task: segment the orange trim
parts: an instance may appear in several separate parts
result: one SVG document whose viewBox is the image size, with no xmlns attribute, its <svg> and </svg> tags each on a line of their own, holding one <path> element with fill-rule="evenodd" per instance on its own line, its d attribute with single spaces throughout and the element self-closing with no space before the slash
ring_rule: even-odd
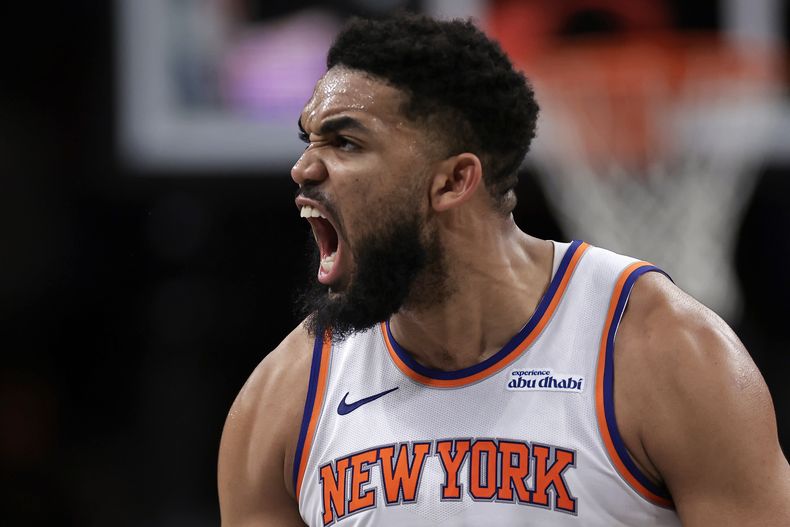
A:
<svg viewBox="0 0 790 527">
<path fill-rule="evenodd" d="M 311 412 L 311 416 L 304 442 L 295 491 L 297 502 L 300 498 L 300 493 L 303 479 L 308 459 L 310 454 L 315 431 L 318 423 L 325 395 L 329 365 L 329 361 L 332 345 L 331 338 L 331 334 L 328 330 L 324 336 L 321 354 L 321 359 L 314 403 Z"/>
<path fill-rule="evenodd" d="M 523 341 L 506 356 L 486 369 L 466 377 L 458 379 L 436 379 L 425 376 L 413 370 L 403 362 L 395 351 L 389 339 L 385 321 L 381 323 L 381 330 L 386 346 L 393 361 L 404 374 L 413 380 L 427 386 L 441 388 L 455 388 L 469 385 L 495 374 L 505 368 L 520 356 L 520 354 L 536 340 L 551 319 L 564 294 L 568 283 L 580 259 L 590 246 L 586 243 L 582 243 L 577 249 L 571 260 L 549 305 L 540 320 L 529 334 L 525 337 Z"/>
<path fill-rule="evenodd" d="M 618 473 L 638 494 L 651 503 L 664 507 L 673 508 L 673 502 L 654 493 L 639 482 L 627 468 L 620 457 L 615 447 L 611 436 L 606 418 L 604 396 L 604 378 L 606 359 L 608 334 L 614 321 L 615 311 L 626 281 L 633 272 L 642 267 L 652 265 L 646 262 L 635 262 L 626 268 L 621 274 L 615 285 L 603 330 L 596 371 L 596 414 L 599 430 L 609 457 Z"/>
</svg>

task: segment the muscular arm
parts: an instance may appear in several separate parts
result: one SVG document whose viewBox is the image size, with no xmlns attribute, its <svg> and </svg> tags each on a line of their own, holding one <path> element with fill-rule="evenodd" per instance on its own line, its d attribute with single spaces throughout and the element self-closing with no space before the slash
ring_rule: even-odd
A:
<svg viewBox="0 0 790 527">
<path fill-rule="evenodd" d="M 310 363 L 311 340 L 300 326 L 259 364 L 239 393 L 227 417 L 220 446 L 218 470 L 218 484 L 222 523 L 224 527 L 274 527 L 305 526 L 299 515 L 291 478 L 294 452 L 306 394 Z"/>
<path fill-rule="evenodd" d="M 656 273 L 648 273 L 637 282 L 618 333 L 615 356 L 615 404 L 624 440 L 637 463 L 656 479 L 663 480 L 671 492 L 681 521 L 688 526 L 790 526 L 790 468 L 779 446 L 773 406 L 766 386 L 758 370 L 734 333 L 721 319 Z"/>
</svg>

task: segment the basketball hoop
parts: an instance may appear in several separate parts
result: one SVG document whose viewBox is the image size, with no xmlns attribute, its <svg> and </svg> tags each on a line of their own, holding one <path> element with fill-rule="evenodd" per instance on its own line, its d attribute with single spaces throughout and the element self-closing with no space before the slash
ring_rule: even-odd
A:
<svg viewBox="0 0 790 527">
<path fill-rule="evenodd" d="M 765 139 L 776 123 L 780 71 L 778 57 L 769 50 L 754 49 L 748 53 L 713 38 L 668 33 L 637 38 L 578 41 L 572 45 L 561 45 L 524 68 L 534 83 L 542 113 L 536 142 L 531 156 L 567 235 L 648 260 L 665 268 L 683 288 L 732 322 L 739 314 L 740 296 L 732 262 L 737 227 L 754 185 L 756 169 L 765 154 Z"/>
</svg>

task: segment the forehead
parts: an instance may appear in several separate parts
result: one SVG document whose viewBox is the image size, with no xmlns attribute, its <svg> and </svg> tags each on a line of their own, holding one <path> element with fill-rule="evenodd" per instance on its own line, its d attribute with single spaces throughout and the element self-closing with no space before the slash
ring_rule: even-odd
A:
<svg viewBox="0 0 790 527">
<path fill-rule="evenodd" d="M 356 118 L 366 121 L 368 125 L 389 126 L 397 126 L 402 127 L 408 124 L 406 118 L 401 111 L 402 104 L 406 101 L 406 96 L 402 91 L 387 84 L 383 81 L 357 70 L 336 66 L 328 71 L 318 82 L 310 99 L 306 105 L 300 117 L 302 124 L 305 128 L 315 126 L 327 118 L 344 114 L 353 114 Z"/>
</svg>

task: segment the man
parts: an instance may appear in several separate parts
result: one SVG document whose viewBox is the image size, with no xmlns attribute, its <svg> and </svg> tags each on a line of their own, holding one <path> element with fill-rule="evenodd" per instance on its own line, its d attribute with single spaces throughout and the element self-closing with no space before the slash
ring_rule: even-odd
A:
<svg viewBox="0 0 790 527">
<path fill-rule="evenodd" d="M 378 21 L 355 20 L 339 35 L 328 55 L 328 68 L 298 120 L 307 147 L 291 172 L 300 189 L 295 203 L 312 227 L 317 247 L 316 282 L 301 298 L 309 316 L 254 371 L 229 412 L 220 450 L 218 492 L 225 526 L 352 525 L 604 525 L 790 525 L 790 468 L 779 447 L 771 399 L 757 369 L 732 331 L 715 315 L 682 292 L 654 266 L 578 242 L 566 244 L 536 239 L 518 230 L 512 218 L 516 172 L 534 134 L 538 108 L 529 86 L 498 47 L 469 23 L 404 16 Z"/>
</svg>

